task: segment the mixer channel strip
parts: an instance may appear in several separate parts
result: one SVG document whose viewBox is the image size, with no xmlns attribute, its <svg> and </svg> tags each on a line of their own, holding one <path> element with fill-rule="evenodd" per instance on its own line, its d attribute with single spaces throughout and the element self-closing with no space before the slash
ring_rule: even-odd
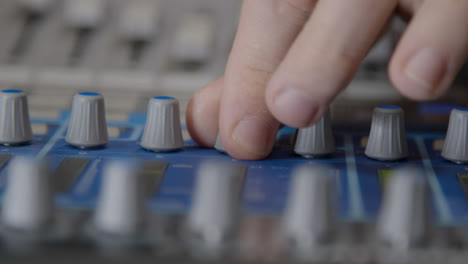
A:
<svg viewBox="0 0 468 264">
<path fill-rule="evenodd" d="M 242 263 L 253 261 L 260 263 L 318 262 L 345 263 L 350 260 L 359 263 L 399 263 L 437 263 L 445 256 L 450 256 L 451 263 L 462 263 L 468 252 L 467 229 L 464 224 L 468 219 L 468 200 L 466 194 L 466 156 L 463 150 L 465 127 L 463 121 L 468 115 L 465 107 L 452 110 L 448 132 L 426 131 L 407 131 L 402 119 L 403 110 L 400 106 L 386 105 L 376 107 L 370 128 L 347 130 L 333 128 L 330 115 L 326 115 L 322 121 L 299 132 L 287 127 L 280 129 L 273 154 L 265 161 L 237 161 L 224 152 L 199 147 L 191 140 L 183 140 L 182 135 L 186 129 L 179 119 L 179 103 L 175 97 L 155 96 L 148 103 L 147 114 L 132 113 L 126 122 L 109 122 L 105 120 L 104 96 L 93 91 L 75 94 L 71 111 L 63 112 L 58 120 L 29 119 L 26 95 L 21 90 L 2 90 L 0 100 L 10 106 L 1 111 L 0 148 L 0 190 L 3 198 L 0 214 L 0 256 L 26 259 L 31 256 L 28 252 L 39 247 L 39 255 L 67 248 L 70 254 L 95 249 L 99 252 L 94 259 L 110 259 L 123 249 L 129 259 L 137 253 L 141 259 L 200 261 L 238 260 Z M 108 122 L 121 131 L 108 138 Z M 251 229 L 249 223 L 265 227 Z M 31 129 L 41 124 L 46 130 Z"/>
</svg>

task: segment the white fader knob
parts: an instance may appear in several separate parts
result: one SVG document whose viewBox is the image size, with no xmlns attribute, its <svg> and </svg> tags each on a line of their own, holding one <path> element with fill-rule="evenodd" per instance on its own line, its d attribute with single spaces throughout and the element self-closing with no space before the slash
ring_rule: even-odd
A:
<svg viewBox="0 0 468 264">
<path fill-rule="evenodd" d="M 184 16 L 179 25 L 176 29 L 173 42 L 170 51 L 170 55 L 173 60 L 177 62 L 191 62 L 202 63 L 208 60 L 211 55 L 214 38 L 215 26 L 210 15 L 202 13 L 195 14 L 191 14 Z"/>
<path fill-rule="evenodd" d="M 377 231 L 379 239 L 385 245 L 395 249 L 407 249 L 414 246 L 422 246 L 428 237 L 431 226 L 431 203 L 428 184 L 421 170 L 411 167 L 399 170 L 390 176 L 388 186 L 385 191 L 383 203 L 379 217 L 377 227 Z"/>
<path fill-rule="evenodd" d="M 305 157 L 313 157 L 329 155 L 335 151 L 335 145 L 334 138 L 332 132 L 330 118 L 330 114 L 328 111 L 321 120 L 317 123 L 309 127 L 305 128 L 299 129 L 294 149 L 295 153 Z"/>
<path fill-rule="evenodd" d="M 157 23 L 159 19 L 159 15 L 160 11 L 158 7 L 159 1 L 151 0 L 134 0 L 132 1 L 127 1 L 121 9 L 121 14 L 119 17 L 119 32 L 122 38 L 132 41 L 150 41 L 157 32 Z"/>
<path fill-rule="evenodd" d="M 53 197 L 51 189 L 51 184 L 48 172 L 46 166 L 38 161 L 28 158 L 18 157 L 11 161 L 8 171 L 8 181 L 3 203 L 2 218 L 3 223 L 6 227 L 27 232 L 35 232 L 45 228 L 50 224 L 53 218 Z"/>
<path fill-rule="evenodd" d="M 408 156 L 408 150 L 405 131 L 404 116 L 403 110 L 399 106 L 389 105 L 383 105 L 375 108 L 373 115 L 370 133 L 365 153 L 370 158 L 385 161 L 391 161 L 403 159 Z"/>
<path fill-rule="evenodd" d="M 52 3 L 52 1 L 50 0 L 20 0 L 17 2 L 19 2 L 21 6 L 29 11 L 29 12 L 37 14 L 43 14 L 48 10 Z"/>
<path fill-rule="evenodd" d="M 451 112 L 449 123 L 444 145 L 441 156 L 446 159 L 453 162 L 458 163 L 468 163 L 468 108 L 454 108 Z"/>
<path fill-rule="evenodd" d="M 191 209 L 188 216 L 188 228 L 193 235 L 198 239 L 195 246 L 198 246 L 206 250 L 215 250 L 224 245 L 228 237 L 232 234 L 238 214 L 239 196 L 242 181 L 239 175 L 239 169 L 236 165 L 219 163 L 219 162 L 204 162 L 199 168 L 197 172 L 197 178 L 193 196 Z"/>
<path fill-rule="evenodd" d="M 97 26 L 103 19 L 104 13 L 106 6 L 106 0 L 66 0 L 64 3 L 64 19 L 70 26 L 78 28 L 93 28 Z"/>
<path fill-rule="evenodd" d="M 33 139 L 33 135 L 30 123 L 27 100 L 25 93 L 20 90 L 4 90 L 0 92 L 0 144 L 7 145 L 15 145 L 27 143 Z"/>
<path fill-rule="evenodd" d="M 134 235 L 141 230 L 144 220 L 145 208 L 145 204 L 143 188 L 141 180 L 138 176 L 136 167 L 128 162 L 120 161 L 113 161 L 105 166 L 95 213 L 94 218 L 94 223 L 97 229 L 102 233 L 120 236 L 129 236 Z"/>
<path fill-rule="evenodd" d="M 150 101 L 148 105 L 147 119 L 146 120 L 144 131 L 140 145 L 147 150 L 161 152 L 173 151 L 181 149 L 184 145 L 180 121 L 179 103 L 174 97 L 159 96 L 161 97 L 153 97 Z"/>
<path fill-rule="evenodd" d="M 295 169 L 292 174 L 293 178 L 289 189 L 289 193 L 284 218 L 284 230 L 286 238 L 290 241 L 294 241 L 294 253 L 299 255 L 299 257 L 305 257 L 314 249 L 323 245 L 329 244 L 332 240 L 334 235 L 333 233 L 336 228 L 336 201 L 335 180 L 331 175 L 330 171 L 318 165 L 314 166 L 303 166 Z"/>
<path fill-rule="evenodd" d="M 66 137 L 66 141 L 73 146 L 80 148 L 94 148 L 104 146 L 108 141 L 108 135 L 105 116 L 104 99 L 102 95 L 98 93 L 88 92 L 83 92 L 75 95 L 73 99 L 72 110 L 67 133 Z"/>
</svg>

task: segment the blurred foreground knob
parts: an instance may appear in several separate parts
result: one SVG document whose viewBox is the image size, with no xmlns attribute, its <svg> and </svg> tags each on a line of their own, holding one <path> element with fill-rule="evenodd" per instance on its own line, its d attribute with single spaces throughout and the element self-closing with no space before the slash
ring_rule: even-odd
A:
<svg viewBox="0 0 468 264">
<path fill-rule="evenodd" d="M 214 252 L 225 244 L 231 234 L 233 236 L 234 229 L 238 214 L 240 193 L 245 172 L 245 167 L 243 166 L 217 162 L 204 162 L 197 171 L 197 178 L 193 196 L 191 209 L 188 216 L 188 221 L 187 225 L 190 232 L 196 239 L 194 245 L 201 248 L 200 252 L 204 250 L 210 252 Z"/>
<path fill-rule="evenodd" d="M 391 161 L 403 159 L 408 156 L 408 150 L 405 131 L 404 118 L 403 110 L 399 106 L 387 105 L 383 105 L 375 108 L 373 115 L 371 129 L 365 153 L 369 158 L 385 161 Z"/>
<path fill-rule="evenodd" d="M 284 218 L 284 230 L 286 238 L 295 244 L 294 253 L 303 258 L 319 246 L 328 244 L 333 240 L 334 232 L 336 228 L 336 201 L 335 180 L 327 169 L 317 165 L 318 166 L 306 166 L 300 167 L 294 170 L 292 176 L 293 176 L 289 191 Z"/>
<path fill-rule="evenodd" d="M 147 150 L 160 152 L 173 151 L 183 148 L 184 143 L 183 141 L 180 120 L 179 103 L 175 98 L 162 96 L 160 97 L 153 97 L 148 104 L 148 108 L 147 117 L 144 130 L 140 145 Z"/>
<path fill-rule="evenodd" d="M 98 93 L 88 92 L 83 92 L 75 95 L 73 99 L 72 110 L 67 133 L 66 140 L 69 144 L 79 148 L 96 148 L 105 145 L 108 141 L 108 136 L 105 116 L 104 103 L 104 99 L 102 95 Z"/>
<path fill-rule="evenodd" d="M 4 90 L 0 92 L 0 144 L 7 145 L 15 145 L 27 143 L 33 139 L 32 131 L 29 117 L 27 99 L 25 93 L 20 90 Z"/>
<path fill-rule="evenodd" d="M 317 123 L 309 127 L 300 129 L 298 133 L 294 149 L 295 153 L 305 157 L 314 157 L 328 155 L 335 151 L 335 145 L 334 138 L 332 132 L 329 112 L 327 112 L 321 120 Z"/>
<path fill-rule="evenodd" d="M 453 162 L 458 163 L 468 163 L 468 108 L 454 108 L 451 112 L 449 124 L 442 153 L 442 157 Z"/>
<path fill-rule="evenodd" d="M 144 221 L 145 207 L 145 200 L 142 183 L 140 178 L 137 174 L 137 168 L 128 162 L 120 161 L 111 161 L 104 169 L 99 198 L 98 198 L 96 210 L 94 218 L 96 228 L 102 233 L 120 236 L 130 236 L 135 234 L 141 230 Z"/>
<path fill-rule="evenodd" d="M 31 159 L 19 157 L 14 159 L 9 166 L 6 192 L 4 197 L 2 215 L 3 224 L 9 228 L 22 231 L 35 232 L 47 227 L 51 223 L 53 216 L 53 199 L 50 180 L 46 166 L 38 161 Z"/>
<path fill-rule="evenodd" d="M 406 249 L 423 245 L 428 237 L 431 226 L 431 201 L 428 184 L 421 170 L 416 168 L 409 167 L 399 170 L 390 176 L 388 187 L 385 190 L 383 203 L 379 217 L 377 226 L 377 230 L 380 241 L 386 245 L 396 249 Z"/>
</svg>

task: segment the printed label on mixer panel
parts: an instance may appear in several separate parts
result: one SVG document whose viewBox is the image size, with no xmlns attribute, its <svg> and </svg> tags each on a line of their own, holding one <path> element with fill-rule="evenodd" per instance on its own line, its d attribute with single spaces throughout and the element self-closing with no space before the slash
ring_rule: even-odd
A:
<svg viewBox="0 0 468 264">
<path fill-rule="evenodd" d="M 151 196 L 156 192 L 160 185 L 164 177 L 169 164 L 168 162 L 160 161 L 146 161 L 142 163 L 142 168 L 139 174 L 142 180 L 145 192 L 144 192 L 146 196 Z"/>
<path fill-rule="evenodd" d="M 52 176 L 53 181 L 54 185 L 54 191 L 58 193 L 63 193 L 68 191 L 88 166 L 92 160 L 85 158 L 64 158 L 54 172 Z"/>
</svg>

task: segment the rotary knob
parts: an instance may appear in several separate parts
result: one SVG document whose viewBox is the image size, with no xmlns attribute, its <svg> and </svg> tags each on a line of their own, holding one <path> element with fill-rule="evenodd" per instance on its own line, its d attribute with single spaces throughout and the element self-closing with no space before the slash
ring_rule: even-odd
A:
<svg viewBox="0 0 468 264">
<path fill-rule="evenodd" d="M 7 145 L 18 145 L 27 143 L 33 139 L 33 135 L 29 118 L 27 98 L 24 92 L 20 90 L 4 90 L 0 92 L 0 144 Z"/>
<path fill-rule="evenodd" d="M 299 257 L 306 258 L 313 249 L 323 245 L 329 244 L 333 240 L 336 227 L 336 213 L 335 180 L 326 168 L 317 165 L 315 166 L 304 166 L 296 168 L 293 172 L 284 218 L 284 230 L 286 238 L 295 245 L 294 252 Z"/>
<path fill-rule="evenodd" d="M 239 206 L 239 197 L 242 184 L 242 175 L 246 170 L 241 166 L 216 162 L 206 162 L 201 165 L 197 171 L 197 178 L 193 196 L 191 209 L 188 216 L 187 225 L 188 229 L 195 239 L 193 245 L 198 248 L 200 252 L 206 252 L 210 254 L 220 251 L 220 247 L 226 244 L 227 240 L 233 233 L 238 214 Z"/>
<path fill-rule="evenodd" d="M 140 231 L 144 223 L 145 207 L 145 199 L 141 179 L 135 173 L 137 170 L 135 164 L 129 162 L 119 161 L 112 161 L 105 166 L 98 200 L 94 217 L 94 223 L 97 229 L 102 233 L 120 236 L 130 236 L 135 234 Z"/>
<path fill-rule="evenodd" d="M 3 203 L 2 218 L 4 225 L 12 229 L 30 232 L 34 232 L 42 230 L 52 223 L 53 215 L 53 199 L 50 179 L 47 167 L 41 162 L 29 158 L 19 157 L 11 161 L 8 172 L 8 181 Z"/>
<path fill-rule="evenodd" d="M 159 96 L 161 97 L 153 97 L 148 104 L 148 108 L 147 117 L 143 134 L 140 145 L 144 148 L 151 151 L 162 152 L 174 151 L 183 148 L 184 143 L 183 140 L 180 120 L 179 103 L 174 97 Z"/>
<path fill-rule="evenodd" d="M 370 133 L 365 153 L 370 158 L 385 161 L 391 161 L 403 159 L 408 156 L 408 150 L 405 131 L 404 118 L 403 110 L 399 106 L 389 105 L 383 105 L 375 108 L 373 115 Z"/>
<path fill-rule="evenodd" d="M 427 241 L 431 227 L 431 208 L 428 184 L 421 170 L 417 168 L 409 167 L 399 170 L 390 176 L 387 189 L 385 190 L 383 203 L 378 220 L 377 229 L 377 233 L 381 242 L 385 245 L 395 249 L 408 249 L 412 247 L 420 247 Z"/>
<path fill-rule="evenodd" d="M 335 145 L 334 138 L 332 132 L 330 118 L 330 114 L 328 111 L 321 120 L 317 123 L 309 127 L 299 129 L 296 141 L 294 150 L 296 154 L 306 157 L 311 158 L 319 156 L 323 156 L 331 154 L 335 151 Z"/>
<path fill-rule="evenodd" d="M 102 95 L 98 93 L 88 92 L 83 92 L 75 95 L 73 99 L 71 116 L 66 137 L 66 141 L 73 146 L 80 148 L 96 148 L 105 145 L 108 141 L 108 135 L 105 116 L 104 99 Z"/>
<path fill-rule="evenodd" d="M 215 149 L 220 152 L 222 153 L 226 153 L 226 151 L 222 143 L 220 135 L 218 134 L 215 145 Z"/>
<path fill-rule="evenodd" d="M 446 159 L 453 162 L 458 163 L 468 163 L 468 108 L 454 108 L 451 112 L 449 123 L 444 145 L 441 155 Z"/>
</svg>

